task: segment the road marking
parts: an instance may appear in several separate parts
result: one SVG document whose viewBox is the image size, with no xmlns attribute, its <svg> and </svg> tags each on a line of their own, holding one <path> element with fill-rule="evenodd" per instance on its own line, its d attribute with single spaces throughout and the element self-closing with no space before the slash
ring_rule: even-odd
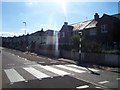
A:
<svg viewBox="0 0 120 90">
<path fill-rule="evenodd" d="M 43 57 L 37 56 L 38 58 L 42 58 Z"/>
<path fill-rule="evenodd" d="M 26 80 L 14 69 L 7 69 L 5 70 L 4 70 L 7 76 L 11 83 L 15 82 L 24 81 Z"/>
<path fill-rule="evenodd" d="M 44 62 L 37 62 L 40 63 L 46 63 Z"/>
<path fill-rule="evenodd" d="M 87 68 L 75 65 L 71 64 L 72 65 L 68 65 L 66 66 L 71 66 L 77 68 L 85 70 L 87 70 Z M 89 67 L 90 70 L 95 71 L 100 71 L 95 69 L 90 68 Z"/>
<path fill-rule="evenodd" d="M 94 87 L 97 88 L 102 88 L 100 87 Z"/>
<path fill-rule="evenodd" d="M 29 63 L 23 63 L 26 64 L 32 64 L 28 62 Z"/>
<path fill-rule="evenodd" d="M 11 54 L 14 56 L 15 56 L 15 54 Z"/>
<path fill-rule="evenodd" d="M 37 56 L 38 58 L 40 57 L 38 56 Z"/>
<path fill-rule="evenodd" d="M 31 67 L 25 67 L 27 68 L 22 68 L 24 69 L 31 74 L 39 79 L 51 77 L 47 75 Z"/>
<path fill-rule="evenodd" d="M 25 61 L 28 61 L 26 60 L 28 59 L 24 58 Z"/>
<path fill-rule="evenodd" d="M 62 76 L 70 74 L 71 73 L 68 73 L 64 71 L 54 68 L 50 66 L 43 66 L 39 65 L 40 67 L 51 72 L 56 74 Z"/>
<path fill-rule="evenodd" d="M 53 59 L 49 58 L 47 59 L 51 61 Z"/>
<path fill-rule="evenodd" d="M 53 62 L 49 62 L 52 63 L 58 63 L 55 61 L 51 61 Z"/>
<path fill-rule="evenodd" d="M 120 78 L 116 78 L 116 80 L 120 80 Z"/>
<path fill-rule="evenodd" d="M 102 81 L 98 83 L 103 84 L 110 82 L 108 81 Z"/>
<path fill-rule="evenodd" d="M 75 72 L 80 73 L 82 73 L 87 72 L 82 70 L 81 70 L 69 67 L 62 65 L 55 65 L 55 66 L 65 69 Z"/>
<path fill-rule="evenodd" d="M 90 83 L 97 86 L 104 88 L 108 88 L 107 87 L 93 82 L 80 78 L 72 76 L 72 77 L 77 79 L 80 80 L 84 81 L 85 82 Z"/>
<path fill-rule="evenodd" d="M 90 86 L 86 85 L 81 86 L 75 87 L 78 89 L 88 88 Z"/>
</svg>

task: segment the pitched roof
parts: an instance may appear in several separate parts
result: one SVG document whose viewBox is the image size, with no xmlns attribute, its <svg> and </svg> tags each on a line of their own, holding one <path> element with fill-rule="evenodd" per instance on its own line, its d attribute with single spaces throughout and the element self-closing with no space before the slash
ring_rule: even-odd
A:
<svg viewBox="0 0 120 90">
<path fill-rule="evenodd" d="M 96 24 L 99 22 L 93 19 L 85 28 L 85 29 L 92 28 L 96 27 Z"/>
<path fill-rule="evenodd" d="M 93 20 L 90 20 L 86 21 L 73 24 L 70 25 L 73 26 L 73 31 L 76 30 L 82 30 Z"/>
<path fill-rule="evenodd" d="M 85 21 L 72 24 L 69 25 L 73 27 L 73 31 L 77 30 L 81 30 L 85 29 L 92 28 L 96 27 L 96 24 L 99 22 L 94 19 L 86 21 Z M 120 20 L 120 12 L 119 14 L 109 15 L 105 14 L 100 18 L 98 19 L 103 19 L 101 18 L 105 16 L 112 17 L 110 18 L 114 21 L 116 21 Z"/>
<path fill-rule="evenodd" d="M 119 20 L 120 18 L 120 12 L 119 14 L 115 14 L 111 16 L 118 18 Z"/>
</svg>

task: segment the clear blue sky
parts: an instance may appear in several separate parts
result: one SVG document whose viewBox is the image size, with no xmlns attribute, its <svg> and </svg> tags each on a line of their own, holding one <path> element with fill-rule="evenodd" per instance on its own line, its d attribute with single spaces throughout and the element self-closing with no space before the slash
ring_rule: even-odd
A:
<svg viewBox="0 0 120 90">
<path fill-rule="evenodd" d="M 116 14 L 118 13 L 118 2 L 64 2 L 64 0 L 59 0 L 59 2 L 38 2 L 40 3 L 32 2 L 2 2 L 2 31 L 4 35 L 9 35 L 7 36 L 14 35 L 20 35 L 24 34 L 24 23 L 21 23 L 25 21 L 27 24 L 27 32 L 31 33 L 40 30 L 41 30 L 42 27 L 45 30 L 49 29 L 53 29 L 59 31 L 61 28 L 64 22 L 65 21 L 66 21 L 70 24 L 74 23 L 81 22 L 87 19 L 93 19 L 94 15 L 96 12 L 101 16 L 105 13 L 109 15 Z"/>
</svg>

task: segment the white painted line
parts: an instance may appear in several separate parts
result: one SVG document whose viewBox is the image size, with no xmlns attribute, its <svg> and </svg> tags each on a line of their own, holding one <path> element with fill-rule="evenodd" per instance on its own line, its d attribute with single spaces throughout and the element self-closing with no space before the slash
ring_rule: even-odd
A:
<svg viewBox="0 0 120 90">
<path fill-rule="evenodd" d="M 14 56 L 15 56 L 15 54 L 11 54 Z"/>
<path fill-rule="evenodd" d="M 28 72 L 34 76 L 39 79 L 51 77 L 47 75 L 31 67 L 24 67 L 26 68 L 22 68 L 24 69 Z"/>
<path fill-rule="evenodd" d="M 116 80 L 120 80 L 120 78 L 116 78 Z"/>
<path fill-rule="evenodd" d="M 8 69 L 4 70 L 7 76 L 11 83 L 16 82 L 25 81 L 25 79 L 14 69 Z"/>
<path fill-rule="evenodd" d="M 98 82 L 101 84 L 109 83 L 109 81 L 100 81 L 102 82 Z"/>
<path fill-rule="evenodd" d="M 78 89 L 88 88 L 90 86 L 86 85 L 81 86 L 75 87 Z"/>
<path fill-rule="evenodd" d="M 51 72 L 62 76 L 70 74 L 70 73 L 57 69 L 50 66 L 43 66 L 39 65 L 40 67 Z"/>
<path fill-rule="evenodd" d="M 37 62 L 40 63 L 46 63 L 44 62 Z"/>
<path fill-rule="evenodd" d="M 82 73 L 87 72 L 82 70 L 81 70 L 69 67 L 62 65 L 55 65 L 55 66 L 65 69 L 75 72 L 80 73 Z"/>
<path fill-rule="evenodd" d="M 26 64 L 32 64 L 30 63 L 23 63 Z"/>
<path fill-rule="evenodd" d="M 102 88 L 100 87 L 94 87 L 97 88 Z"/>
<path fill-rule="evenodd" d="M 24 58 L 25 61 L 28 61 L 26 60 L 28 59 Z"/>
<path fill-rule="evenodd" d="M 86 70 L 87 70 L 87 68 L 75 65 L 71 64 L 72 65 L 66 65 L 69 66 L 81 69 Z M 95 69 L 90 68 L 89 67 L 90 70 L 95 71 L 100 71 Z"/>
<path fill-rule="evenodd" d="M 22 59 L 26 59 L 21 57 L 20 57 Z"/>
<path fill-rule="evenodd" d="M 51 60 L 53 59 L 48 58 L 48 60 L 52 61 Z"/>
</svg>

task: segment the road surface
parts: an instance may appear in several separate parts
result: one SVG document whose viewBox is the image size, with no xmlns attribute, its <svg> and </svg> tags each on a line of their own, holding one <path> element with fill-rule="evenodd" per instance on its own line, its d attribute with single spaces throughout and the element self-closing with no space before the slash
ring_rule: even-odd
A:
<svg viewBox="0 0 120 90">
<path fill-rule="evenodd" d="M 113 90 L 113 89 L 117 90 L 117 89 L 119 90 L 118 85 L 120 78 L 118 74 L 120 73 L 118 73 L 102 70 L 97 69 L 93 68 L 88 68 L 91 70 L 95 72 L 100 74 L 101 75 L 91 74 L 89 70 L 84 67 L 78 66 L 77 65 L 66 62 L 53 59 L 46 57 L 38 56 L 34 54 L 24 53 L 19 51 L 3 48 L 2 51 L 2 88 L 73 88 L 77 89 L 88 88 L 88 89 L 89 90 L 89 88 L 96 88 L 96 90 L 104 89 L 109 90 Z"/>
</svg>

